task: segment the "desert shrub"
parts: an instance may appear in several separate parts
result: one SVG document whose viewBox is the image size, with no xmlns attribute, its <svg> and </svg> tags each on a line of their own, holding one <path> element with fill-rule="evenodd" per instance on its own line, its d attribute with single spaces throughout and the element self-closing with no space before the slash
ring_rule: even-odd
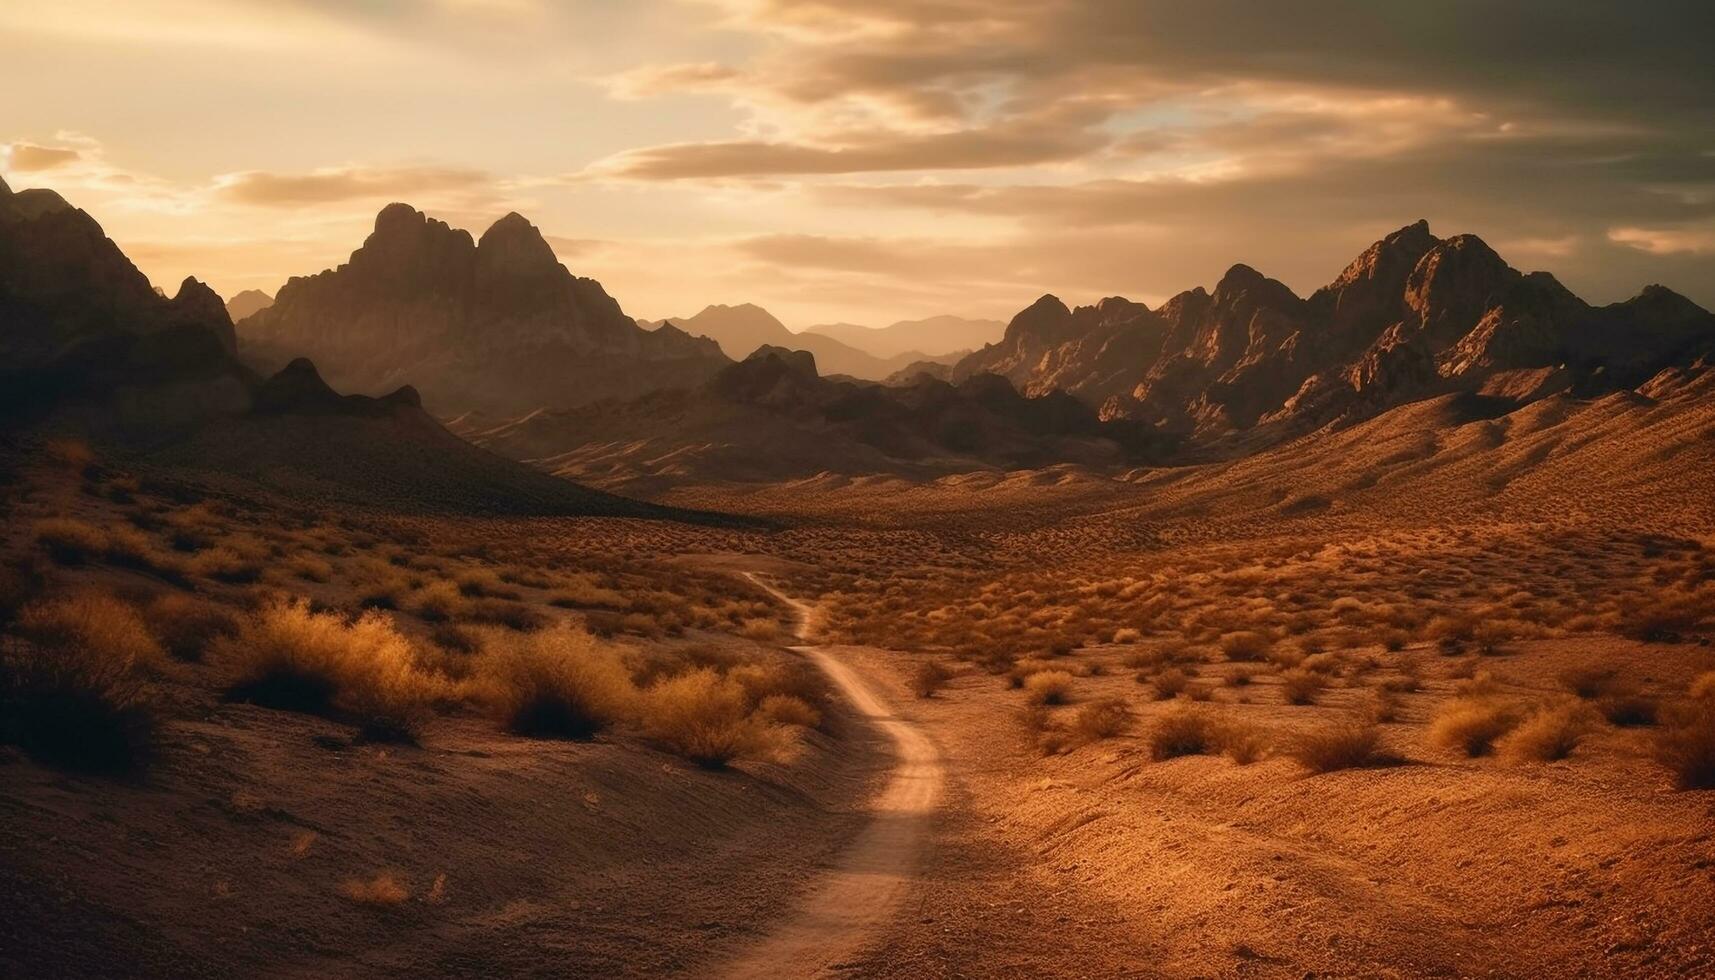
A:
<svg viewBox="0 0 1715 980">
<path fill-rule="evenodd" d="M 1715 671 L 1710 671 L 1698 675 L 1691 684 L 1688 692 L 1691 698 L 1702 700 L 1715 700 Z"/>
<path fill-rule="evenodd" d="M 328 561 L 316 555 L 306 552 L 291 557 L 285 564 L 286 569 L 300 579 L 321 583 L 329 582 L 334 573 L 334 568 Z"/>
<path fill-rule="evenodd" d="M 1007 671 L 1008 687 L 1015 689 L 1024 687 L 1026 680 L 1032 675 L 1043 672 L 1059 670 L 1054 664 L 1047 660 L 1039 658 L 1022 658 L 1011 663 Z"/>
<path fill-rule="evenodd" d="M 455 579 L 456 588 L 466 598 L 490 598 L 515 601 L 521 599 L 521 594 L 515 589 L 507 586 L 489 569 L 474 569 L 459 574 Z"/>
<path fill-rule="evenodd" d="M 124 772 L 144 766 L 152 752 L 158 727 L 157 705 L 146 681 L 142 662 L 158 657 L 160 652 L 133 611 L 107 596 L 77 596 L 25 607 L 17 623 L 22 638 L 0 638 L 0 737 L 44 764 L 81 771 Z"/>
<path fill-rule="evenodd" d="M 442 623 L 429 632 L 429 640 L 439 648 L 450 653 L 465 655 L 477 654 L 482 648 L 482 641 L 478 633 L 469 628 L 453 624 Z"/>
<path fill-rule="evenodd" d="M 1658 703 L 1652 698 L 1636 693 L 1608 695 L 1596 701 L 1596 708 L 1609 722 L 1617 726 L 1626 727 L 1648 726 L 1657 723 Z"/>
<path fill-rule="evenodd" d="M 265 567 L 260 557 L 245 553 L 229 544 L 221 544 L 201 551 L 189 560 L 189 570 L 195 574 L 229 584 L 244 584 L 257 582 L 261 577 Z"/>
<path fill-rule="evenodd" d="M 1151 680 L 1156 700 L 1170 700 L 1186 690 L 1190 683 L 1190 676 L 1183 670 L 1176 668 L 1169 668 L 1158 673 Z"/>
<path fill-rule="evenodd" d="M 579 739 L 591 737 L 624 719 L 633 709 L 637 694 L 634 684 L 616 652 L 586 632 L 564 624 L 537 633 L 504 635 L 483 653 L 481 695 L 506 729 L 525 736 Z"/>
<path fill-rule="evenodd" d="M 1317 699 L 1326 688 L 1328 683 L 1324 675 L 1301 669 L 1286 671 L 1282 676 L 1282 695 L 1287 704 L 1303 706 L 1315 704 Z"/>
<path fill-rule="evenodd" d="M 1228 719 L 1220 726 L 1218 734 L 1222 752 L 1237 765 L 1248 765 L 1262 758 L 1268 752 L 1268 742 L 1263 732 L 1254 726 L 1240 722 L 1235 719 Z"/>
<path fill-rule="evenodd" d="M 739 635 L 757 642 L 770 643 L 777 641 L 781 634 L 780 624 L 773 619 L 758 617 L 745 619 L 738 630 Z"/>
<path fill-rule="evenodd" d="M 1238 631 L 1223 634 L 1220 638 L 1220 648 L 1229 661 L 1261 661 L 1267 654 L 1270 644 L 1268 639 L 1264 634 L 1254 631 Z"/>
<path fill-rule="evenodd" d="M 453 583 L 442 580 L 430 583 L 417 592 L 412 609 L 421 619 L 430 622 L 443 622 L 462 617 L 468 610 L 469 602 Z"/>
<path fill-rule="evenodd" d="M 210 649 L 211 658 L 228 673 L 227 697 L 272 708 L 323 715 L 357 725 L 365 737 L 378 740 L 410 740 L 417 732 L 433 700 L 445 692 L 443 680 L 421 669 L 411 645 L 381 613 L 366 613 L 353 621 L 332 612 L 314 612 L 304 600 L 271 599 L 254 613 L 240 620 L 235 634 L 217 638 Z"/>
<path fill-rule="evenodd" d="M 465 610 L 465 618 L 475 622 L 498 625 L 517 631 L 530 631 L 542 628 L 549 621 L 547 616 L 524 603 L 495 598 L 482 598 L 469 601 Z"/>
<path fill-rule="evenodd" d="M 747 692 L 741 684 L 706 667 L 662 680 L 645 691 L 641 700 L 641 719 L 644 729 L 672 751 L 703 767 L 719 768 L 739 759 L 779 759 L 788 744 L 781 728 L 760 712 L 752 712 Z"/>
<path fill-rule="evenodd" d="M 763 716 L 774 723 L 808 729 L 816 728 L 821 724 L 822 716 L 817 709 L 798 696 L 785 694 L 771 694 L 761 699 L 756 710 Z"/>
<path fill-rule="evenodd" d="M 1665 725 L 1653 735 L 1654 757 L 1673 774 L 1677 786 L 1682 789 L 1715 789 L 1715 704 L 1698 700 L 1669 715 Z"/>
<path fill-rule="evenodd" d="M 398 877 L 389 872 L 382 872 L 371 878 L 348 878 L 339 885 L 339 893 L 346 898 L 363 905 L 378 906 L 391 906 L 400 904 L 410 898 L 410 891 Z"/>
<path fill-rule="evenodd" d="M 1294 740 L 1290 753 L 1293 759 L 1309 771 L 1319 773 L 1387 764 L 1398 761 L 1382 750 L 1381 731 L 1376 724 L 1355 719 L 1348 719 L 1328 724 L 1304 733 Z"/>
<path fill-rule="evenodd" d="M 1303 649 L 1295 649 L 1290 647 L 1276 646 L 1269 651 L 1266 657 L 1267 661 L 1282 670 L 1290 670 L 1299 667 L 1307 658 L 1310 654 Z"/>
<path fill-rule="evenodd" d="M 1453 692 L 1456 697 L 1471 699 L 1492 697 L 1500 693 L 1500 683 L 1489 671 L 1474 671 L 1453 685 Z"/>
<path fill-rule="evenodd" d="M 1112 643 L 1117 644 L 1132 644 L 1138 642 L 1142 637 L 1141 631 L 1135 628 L 1126 627 L 1115 630 L 1112 637 Z"/>
<path fill-rule="evenodd" d="M 1129 730 L 1135 721 L 1134 715 L 1123 699 L 1113 698 L 1096 701 L 1083 706 L 1074 714 L 1069 727 L 1072 734 L 1081 742 L 1093 742 L 1118 736 Z"/>
<path fill-rule="evenodd" d="M 930 659 L 920 662 L 914 669 L 911 676 L 910 688 L 917 698 L 930 698 L 942 689 L 952 677 L 952 671 L 939 660 Z"/>
<path fill-rule="evenodd" d="M 1520 720 L 1517 710 L 1512 706 L 1492 698 L 1482 697 L 1457 697 L 1441 704 L 1429 725 L 1428 736 L 1431 743 L 1446 749 L 1456 750 L 1473 757 L 1489 754 L 1496 741 L 1516 726 Z"/>
<path fill-rule="evenodd" d="M 1617 668 L 1608 667 L 1588 667 L 1569 669 L 1560 673 L 1558 679 L 1562 687 L 1579 698 L 1587 700 L 1592 700 L 1613 692 L 1622 685 Z"/>
<path fill-rule="evenodd" d="M 1250 686 L 1254 681 L 1257 674 L 1256 669 L 1240 667 L 1228 674 L 1224 680 L 1225 685 L 1231 687 L 1243 687 Z"/>
<path fill-rule="evenodd" d="M 1210 754 L 1221 750 L 1223 731 L 1218 720 L 1204 709 L 1184 707 L 1168 711 L 1157 718 L 1147 732 L 1146 739 L 1152 758 L 1159 761 L 1187 755 Z"/>
<path fill-rule="evenodd" d="M 77 565 L 82 564 L 104 553 L 107 547 L 108 537 L 101 529 L 87 522 L 69 518 L 46 518 L 35 522 L 33 530 L 36 542 L 54 561 L 64 565 Z"/>
<path fill-rule="evenodd" d="M 1193 681 L 1185 685 L 1181 692 L 1181 696 L 1190 701 L 1199 702 L 1207 702 L 1213 699 L 1214 690 L 1212 686 L 1205 683 Z"/>
<path fill-rule="evenodd" d="M 1069 699 L 1074 677 L 1070 672 L 1055 670 L 1047 670 L 1031 674 L 1024 680 L 1023 689 L 1028 702 L 1040 705 L 1052 705 L 1065 704 Z"/>
<path fill-rule="evenodd" d="M 1378 724 L 1395 722 L 1398 718 L 1400 707 L 1400 700 L 1397 694 L 1384 687 L 1376 690 L 1367 715 L 1371 721 Z"/>
<path fill-rule="evenodd" d="M 1594 713 L 1586 704 L 1576 703 L 1539 707 L 1496 743 L 1502 754 L 1517 761 L 1554 761 L 1567 758 L 1596 725 Z"/>
<path fill-rule="evenodd" d="M 150 630 L 169 654 L 177 660 L 195 662 L 202 660 L 205 652 L 216 639 L 234 634 L 237 624 L 231 613 L 214 603 L 175 591 L 158 596 L 144 607 L 143 614 Z"/>
</svg>

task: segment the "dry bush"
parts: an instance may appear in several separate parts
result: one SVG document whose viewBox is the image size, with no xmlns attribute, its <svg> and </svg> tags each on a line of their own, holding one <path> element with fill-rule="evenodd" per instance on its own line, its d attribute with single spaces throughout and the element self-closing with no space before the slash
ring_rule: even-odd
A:
<svg viewBox="0 0 1715 980">
<path fill-rule="evenodd" d="M 468 598 L 489 598 L 516 601 L 522 597 L 518 590 L 505 585 L 493 571 L 486 569 L 472 569 L 459 574 L 454 580 L 459 593 Z"/>
<path fill-rule="evenodd" d="M 504 626 L 509 629 L 525 632 L 540 629 L 548 623 L 548 617 L 525 603 L 495 598 L 482 598 L 469 601 L 464 614 L 465 618 L 474 622 Z"/>
<path fill-rule="evenodd" d="M 193 574 L 231 584 L 244 584 L 256 582 L 260 579 L 264 570 L 262 557 L 248 553 L 228 543 L 224 543 L 198 552 L 189 562 L 188 567 Z"/>
<path fill-rule="evenodd" d="M 1496 743 L 1502 754 L 1516 761 L 1556 761 L 1568 757 L 1597 724 L 1595 713 L 1588 705 L 1574 703 L 1539 707 Z"/>
<path fill-rule="evenodd" d="M 1399 760 L 1382 750 L 1381 729 L 1373 722 L 1348 719 L 1331 723 L 1304 733 L 1294 740 L 1290 753 L 1293 759 L 1312 773 L 1325 773 L 1347 769 L 1396 764 Z"/>
<path fill-rule="evenodd" d="M 761 699 L 756 710 L 764 717 L 777 724 L 808 729 L 815 729 L 822 723 L 822 714 L 799 696 L 786 694 L 770 694 Z"/>
<path fill-rule="evenodd" d="M 953 671 L 939 660 L 929 659 L 921 662 L 915 667 L 911 675 L 910 688 L 917 698 L 931 698 L 944 687 L 953 676 Z"/>
<path fill-rule="evenodd" d="M 1055 705 L 1068 703 L 1075 676 L 1067 671 L 1047 670 L 1030 674 L 1023 682 L 1023 688 L 1027 701 L 1032 704 L 1043 705 Z"/>
<path fill-rule="evenodd" d="M 532 634 L 503 634 L 481 655 L 479 693 L 506 729 L 525 736 L 579 739 L 588 738 L 626 718 L 633 710 L 638 691 L 615 650 L 589 634 L 565 623 Z"/>
<path fill-rule="evenodd" d="M 1677 786 L 1682 789 L 1715 789 L 1715 703 L 1705 700 L 1692 703 L 1670 714 L 1665 725 L 1654 734 L 1653 747 L 1655 758 L 1672 772 Z"/>
<path fill-rule="evenodd" d="M 763 617 L 755 617 L 744 620 L 738 631 L 739 635 L 751 640 L 764 643 L 772 643 L 777 641 L 781 635 L 780 624 L 775 620 Z"/>
<path fill-rule="evenodd" d="M 1048 660 L 1037 658 L 1024 658 L 1012 662 L 1009 666 L 1007 671 L 1008 687 L 1013 689 L 1022 688 L 1029 677 L 1035 674 L 1050 671 L 1055 671 L 1061 669 Z"/>
<path fill-rule="evenodd" d="M 1558 678 L 1562 687 L 1579 698 L 1587 700 L 1592 700 L 1613 693 L 1623 685 L 1618 670 L 1612 667 L 1588 667 L 1571 669 L 1561 672 Z"/>
<path fill-rule="evenodd" d="M 352 621 L 338 614 L 313 612 L 306 601 L 275 598 L 241 621 L 234 635 L 217 638 L 210 649 L 211 658 L 228 673 L 227 696 L 276 709 L 323 715 L 357 725 L 364 737 L 376 740 L 409 740 L 415 737 L 433 701 L 445 694 L 445 680 L 422 669 L 410 643 L 383 614 L 369 612 Z"/>
<path fill-rule="evenodd" d="M 703 767 L 719 768 L 739 759 L 778 760 L 790 746 L 783 730 L 761 712 L 753 712 L 745 686 L 708 668 L 701 668 L 657 682 L 644 692 L 640 702 L 640 719 L 645 731 L 676 753 Z"/>
<path fill-rule="evenodd" d="M 410 898 L 410 891 L 402 881 L 391 872 L 382 872 L 369 879 L 349 878 L 342 882 L 338 889 L 341 895 L 359 904 L 375 906 L 391 906 L 400 904 Z"/>
<path fill-rule="evenodd" d="M 238 626 L 231 612 L 211 602 L 181 593 L 163 593 L 143 607 L 143 617 L 150 631 L 172 657 L 180 661 L 197 662 L 202 660 L 206 651 L 216 639 L 233 634 Z"/>
<path fill-rule="evenodd" d="M 1214 691 L 1212 685 L 1194 681 L 1185 685 L 1180 695 L 1190 701 L 1199 702 L 1207 702 L 1213 699 Z"/>
<path fill-rule="evenodd" d="M 1157 718 L 1145 736 L 1152 758 L 1159 761 L 1187 755 L 1211 754 L 1222 749 L 1224 732 L 1219 720 L 1206 710 L 1187 706 L 1168 711 Z"/>
<path fill-rule="evenodd" d="M 1500 693 L 1500 682 L 1488 671 L 1474 672 L 1453 685 L 1452 690 L 1456 697 L 1469 699 L 1494 697 Z"/>
<path fill-rule="evenodd" d="M 1637 727 L 1655 725 L 1658 714 L 1658 705 L 1655 699 L 1636 693 L 1622 693 L 1603 697 L 1596 701 L 1596 709 L 1612 724 L 1622 727 Z"/>
<path fill-rule="evenodd" d="M 1391 723 L 1397 720 L 1401 705 L 1398 695 L 1384 687 L 1375 690 L 1373 700 L 1368 712 L 1368 719 L 1376 724 Z"/>
<path fill-rule="evenodd" d="M 1253 683 L 1258 672 L 1254 669 L 1241 667 L 1228 674 L 1224 680 L 1225 685 L 1231 687 L 1244 687 L 1249 686 Z"/>
<path fill-rule="evenodd" d="M 87 522 L 70 518 L 46 518 L 35 522 L 33 530 L 36 543 L 45 550 L 54 561 L 64 565 L 80 565 L 105 552 L 108 541 L 107 533 Z"/>
<path fill-rule="evenodd" d="M 1277 646 L 1269 651 L 1266 659 L 1278 669 L 1283 670 L 1291 670 L 1297 668 L 1306 660 L 1309 655 L 1305 650 L 1281 646 Z"/>
<path fill-rule="evenodd" d="M 1219 735 L 1223 753 L 1237 765 L 1248 765 L 1262 758 L 1268 752 L 1268 742 L 1263 732 L 1254 726 L 1242 722 L 1236 719 L 1228 719 L 1221 725 Z"/>
<path fill-rule="evenodd" d="M 1470 757 L 1485 755 L 1492 751 L 1495 742 L 1514 728 L 1520 721 L 1518 710 L 1511 705 L 1489 697 L 1457 697 L 1441 704 L 1429 725 L 1428 736 L 1431 743 L 1440 747 L 1459 751 Z"/>
<path fill-rule="evenodd" d="M 30 640 L 0 636 L 0 740 L 19 746 L 31 757 L 47 765 L 83 771 L 124 772 L 142 767 L 151 756 L 158 727 L 157 708 L 140 663 L 161 655 L 134 612 L 109 597 L 89 595 L 27 606 L 18 617 L 18 631 Z"/>
<path fill-rule="evenodd" d="M 1222 634 L 1219 641 L 1221 650 L 1229 661 L 1251 662 L 1264 659 L 1270 648 L 1269 638 L 1262 633 L 1254 631 L 1238 631 Z"/>
<path fill-rule="evenodd" d="M 1282 696 L 1287 704 L 1302 706 L 1313 705 L 1327 686 L 1327 680 L 1323 675 L 1302 669 L 1296 669 L 1282 673 Z"/>
<path fill-rule="evenodd" d="M 482 638 L 477 632 L 470 628 L 453 624 L 440 624 L 430 631 L 429 638 L 434 645 L 444 651 L 455 654 L 470 655 L 478 653 L 482 648 Z"/>
<path fill-rule="evenodd" d="M 469 602 L 453 583 L 443 580 L 430 583 L 417 592 L 412 609 L 421 619 L 430 622 L 443 622 L 463 617 L 468 612 Z"/>
<path fill-rule="evenodd" d="M 1190 684 L 1190 675 L 1178 668 L 1168 668 L 1150 678 L 1154 691 L 1155 700 L 1170 700 L 1186 690 Z"/>
<path fill-rule="evenodd" d="M 1691 684 L 1688 693 L 1691 698 L 1701 700 L 1715 700 L 1715 671 L 1710 671 L 1698 675 Z"/>
<path fill-rule="evenodd" d="M 1120 645 L 1137 643 L 1142 637 L 1141 631 L 1135 628 L 1126 627 L 1115 630 L 1112 636 L 1112 643 Z"/>
<path fill-rule="evenodd" d="M 1129 731 L 1135 721 L 1135 717 L 1124 699 L 1112 698 L 1096 701 L 1081 707 L 1074 715 L 1069 726 L 1070 733 L 1082 744 L 1115 737 Z"/>
</svg>

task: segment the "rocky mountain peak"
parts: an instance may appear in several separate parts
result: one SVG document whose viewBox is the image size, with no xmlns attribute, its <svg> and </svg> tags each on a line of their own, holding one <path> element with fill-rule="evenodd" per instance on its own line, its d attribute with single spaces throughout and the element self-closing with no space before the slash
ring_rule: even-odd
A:
<svg viewBox="0 0 1715 980">
<path fill-rule="evenodd" d="M 553 271 L 559 264 L 557 257 L 537 227 L 516 212 L 510 212 L 490 226 L 477 243 L 478 255 L 488 268 L 516 273 Z"/>
</svg>

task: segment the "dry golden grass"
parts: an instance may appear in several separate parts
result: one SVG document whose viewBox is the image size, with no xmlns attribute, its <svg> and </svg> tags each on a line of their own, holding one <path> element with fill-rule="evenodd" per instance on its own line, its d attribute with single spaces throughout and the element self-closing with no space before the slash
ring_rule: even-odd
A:
<svg viewBox="0 0 1715 980">
<path fill-rule="evenodd" d="M 1119 736 L 1130 730 L 1135 722 L 1135 716 L 1126 702 L 1118 698 L 1110 698 L 1092 702 L 1083 706 L 1075 712 L 1069 726 L 1070 733 L 1082 743 L 1094 742 Z"/>
<path fill-rule="evenodd" d="M 1605 696 L 1620 689 L 1623 685 L 1617 669 L 1610 667 L 1586 667 L 1566 670 L 1559 674 L 1558 680 L 1566 690 L 1579 698 L 1589 700 Z"/>
<path fill-rule="evenodd" d="M 1227 660 L 1240 662 L 1257 661 L 1264 659 L 1270 648 L 1269 638 L 1260 632 L 1247 630 L 1224 633 L 1220 638 L 1219 645 Z"/>
<path fill-rule="evenodd" d="M 743 684 L 710 668 L 701 668 L 659 681 L 644 691 L 639 703 L 639 718 L 645 731 L 683 757 L 707 768 L 720 768 L 740 759 L 781 760 L 791 746 L 782 728 L 761 711 L 752 711 L 750 697 Z"/>
<path fill-rule="evenodd" d="M 151 755 L 158 726 L 157 705 L 145 678 L 143 665 L 162 655 L 133 609 L 107 596 L 87 594 L 26 606 L 15 624 L 22 638 L 0 637 L 0 740 L 17 745 L 38 761 L 63 768 L 90 771 L 124 772 L 142 767 Z"/>
<path fill-rule="evenodd" d="M 1329 723 L 1301 734 L 1293 741 L 1290 756 L 1308 771 L 1318 773 L 1391 764 L 1399 760 L 1383 751 L 1380 729 L 1375 723 L 1351 719 Z"/>
<path fill-rule="evenodd" d="M 1189 755 L 1212 754 L 1223 749 L 1227 732 L 1221 721 L 1206 709 L 1186 706 L 1170 710 L 1155 719 L 1145 736 L 1152 758 L 1158 761 Z"/>
<path fill-rule="evenodd" d="M 505 728 L 518 734 L 534 737 L 583 739 L 614 725 L 632 714 L 638 693 L 616 650 L 580 629 L 564 624 L 533 634 L 509 634 L 492 642 L 481 656 L 479 694 Z"/>
<path fill-rule="evenodd" d="M 1637 727 L 1653 725 L 1657 720 L 1659 708 L 1656 699 L 1639 693 L 1615 693 L 1600 698 L 1595 702 L 1598 712 L 1612 724 L 1622 727 Z"/>
<path fill-rule="evenodd" d="M 1708 671 L 1697 676 L 1690 685 L 1688 692 L 1691 698 L 1701 700 L 1715 700 L 1715 671 Z"/>
<path fill-rule="evenodd" d="M 744 620 L 738 631 L 739 635 L 756 642 L 771 643 L 777 641 L 781 634 L 780 625 L 775 620 L 758 617 Z"/>
<path fill-rule="evenodd" d="M 381 872 L 367 879 L 352 877 L 342 882 L 338 889 L 340 894 L 351 901 L 364 905 L 386 907 L 401 904 L 410 898 L 410 891 L 400 878 L 391 872 Z"/>
<path fill-rule="evenodd" d="M 1314 705 L 1328 684 L 1326 677 L 1319 673 L 1300 668 L 1283 672 L 1281 686 L 1283 698 L 1287 704 L 1301 706 Z"/>
<path fill-rule="evenodd" d="M 1715 789 L 1715 705 L 1706 700 L 1693 702 L 1670 714 L 1665 725 L 1654 734 L 1653 747 L 1655 758 L 1672 773 L 1676 786 L 1682 789 Z"/>
<path fill-rule="evenodd" d="M 1502 755 L 1515 761 L 1549 762 L 1567 758 L 1599 723 L 1596 713 L 1581 701 L 1568 704 L 1539 706 L 1516 727 L 1498 740 L 1496 745 Z"/>
<path fill-rule="evenodd" d="M 1496 741 L 1520 723 L 1519 711 L 1510 704 L 1488 696 L 1462 696 L 1444 702 L 1436 711 L 1428 730 L 1427 737 L 1432 744 L 1445 749 L 1455 750 L 1471 757 L 1485 755 L 1491 752 Z"/>
<path fill-rule="evenodd" d="M 228 675 L 228 697 L 278 709 L 325 715 L 356 724 L 365 737 L 378 740 L 413 739 L 433 701 L 447 693 L 445 680 L 422 669 L 411 644 L 382 613 L 366 613 L 352 621 L 333 613 L 314 613 L 303 600 L 274 599 L 240 621 L 235 635 L 217 638 L 210 656 Z"/>
<path fill-rule="evenodd" d="M 756 710 L 763 717 L 777 724 L 813 730 L 822 724 L 822 713 L 799 696 L 787 694 L 770 694 L 761 699 Z"/>
<path fill-rule="evenodd" d="M 1169 668 L 1159 672 L 1150 678 L 1156 700 L 1170 700 L 1187 690 L 1191 682 L 1190 675 L 1180 668 Z"/>
<path fill-rule="evenodd" d="M 1069 700 L 1074 681 L 1074 675 L 1067 671 L 1055 670 L 1045 670 L 1030 674 L 1023 680 L 1023 690 L 1028 703 L 1038 705 L 1054 705 L 1065 704 Z"/>
<path fill-rule="evenodd" d="M 190 662 L 201 661 L 210 645 L 218 638 L 232 635 L 236 630 L 236 620 L 230 612 L 211 602 L 182 593 L 173 592 L 160 595 L 143 607 L 142 613 L 150 631 L 174 659 Z"/>
</svg>

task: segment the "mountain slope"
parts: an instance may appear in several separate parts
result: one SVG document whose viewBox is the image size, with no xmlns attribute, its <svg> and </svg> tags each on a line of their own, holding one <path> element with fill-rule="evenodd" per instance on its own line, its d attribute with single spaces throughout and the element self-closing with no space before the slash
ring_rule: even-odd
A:
<svg viewBox="0 0 1715 980">
<path fill-rule="evenodd" d="M 919 320 L 903 321 L 879 328 L 846 323 L 824 324 L 808 327 L 802 333 L 827 336 L 877 357 L 887 359 L 917 352 L 930 358 L 978 349 L 1001 340 L 1006 324 L 1000 321 L 942 315 Z"/>
<path fill-rule="evenodd" d="M 882 380 L 917 360 L 935 360 L 949 363 L 963 355 L 962 351 L 933 358 L 916 351 L 905 351 L 885 357 L 879 357 L 837 339 L 809 331 L 794 333 L 764 309 L 753 304 L 741 304 L 736 306 L 710 305 L 693 317 L 641 322 L 645 328 L 658 329 L 664 325 L 676 326 L 690 334 L 714 339 L 728 357 L 743 360 L 764 345 L 808 352 L 814 355 L 821 370 L 828 375 L 844 375 L 864 380 Z"/>
<path fill-rule="evenodd" d="M 436 413 L 451 414 L 472 410 L 515 412 L 542 406 L 564 407 L 608 396 L 629 396 L 657 388 L 700 383 L 728 362 L 714 345 L 675 330 L 641 331 L 597 282 L 568 273 L 535 227 L 514 212 L 499 220 L 477 240 L 402 203 L 381 210 L 372 233 L 344 266 L 312 276 L 292 278 L 280 291 L 273 305 L 246 319 L 242 339 L 246 356 L 269 366 L 300 355 L 313 358 L 336 387 L 375 393 L 411 381 Z"/>
<path fill-rule="evenodd" d="M 697 389 L 658 392 L 627 402 L 606 402 L 558 413 L 538 413 L 502 426 L 460 433 L 487 448 L 598 485 L 648 493 L 678 482 L 759 482 L 798 479 L 824 473 L 849 476 L 888 474 L 919 478 L 978 470 L 1035 468 L 1064 462 L 1119 467 L 1156 457 L 1164 450 L 1161 439 L 1129 422 L 1101 422 L 1092 410 L 1062 393 L 1026 399 L 1003 379 L 988 374 L 953 385 L 927 378 L 900 388 L 822 379 L 810 354 L 766 346 Z"/>
<path fill-rule="evenodd" d="M 226 302 L 226 309 L 234 323 L 244 319 L 273 305 L 274 298 L 261 290 L 249 289 L 237 293 Z"/>
<path fill-rule="evenodd" d="M 1715 350 L 1715 317 L 1667 289 L 1653 285 L 1633 300 L 1600 308 L 1588 306 L 1546 273 L 1520 274 L 1475 236 L 1436 237 L 1419 221 L 1373 244 L 1333 281 L 1306 299 L 1245 265 L 1233 266 L 1211 292 L 1199 287 L 1176 295 L 1156 310 L 1115 297 L 1074 311 L 1049 295 L 1014 317 L 1001 341 L 958 362 L 954 380 L 993 371 L 1030 392 L 1066 390 L 1114 417 L 1133 418 L 1164 430 L 1240 447 L 1291 436 L 1332 421 L 1362 418 L 1413 400 L 1457 391 L 1503 396 L 1522 404 L 1560 390 L 1582 394 L 1635 386 L 1658 371 Z"/>
</svg>

